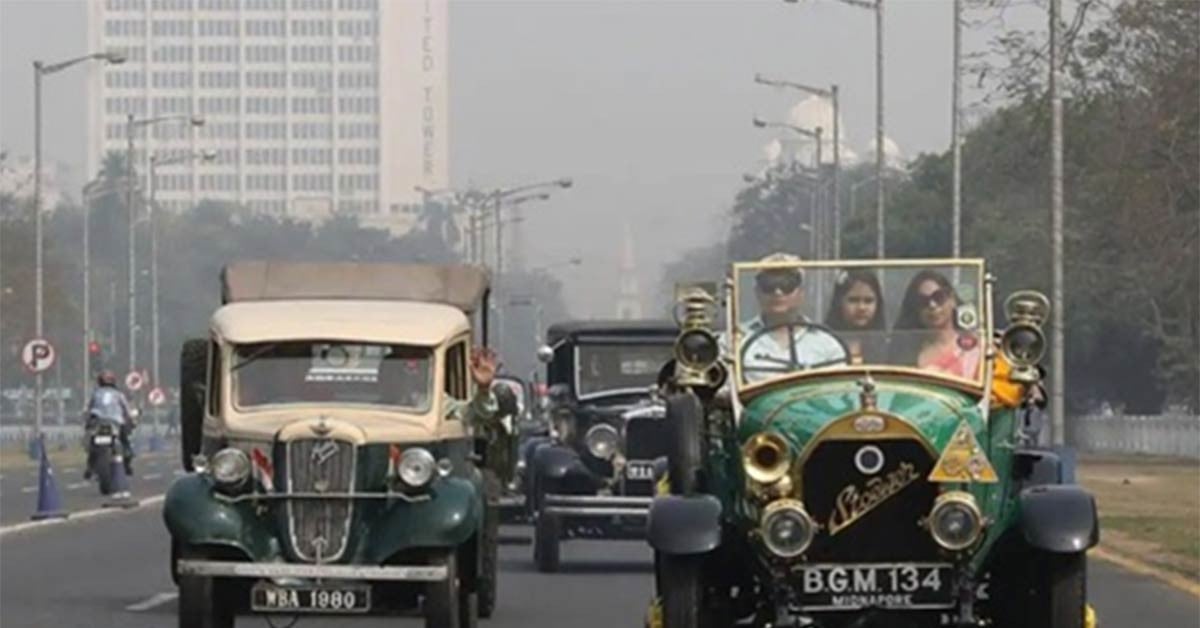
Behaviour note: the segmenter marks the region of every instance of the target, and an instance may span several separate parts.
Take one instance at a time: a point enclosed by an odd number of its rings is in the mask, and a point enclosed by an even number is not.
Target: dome
[[[796,103],[787,113],[786,122],[794,126],[815,131],[819,127],[821,131],[821,162],[827,164],[833,164],[833,147],[834,113],[831,100],[813,95],[805,98]],[[854,163],[855,156],[846,143],[847,134],[844,119],[839,115],[840,155],[843,165]],[[805,138],[795,155],[795,159],[803,163],[812,163],[816,142],[810,138]]]
[[[892,168],[903,168],[905,160],[899,147],[894,140],[886,136],[884,138],[884,157],[885,165]],[[868,143],[865,152],[869,160],[874,163],[876,154],[876,143],[873,137]]]
[[[762,150],[764,159],[768,165],[776,165],[783,153],[783,147],[782,142],[778,139],[774,139],[764,145]]]

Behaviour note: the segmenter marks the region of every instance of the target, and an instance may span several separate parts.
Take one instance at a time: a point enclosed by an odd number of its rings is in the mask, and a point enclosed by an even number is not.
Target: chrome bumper
[[[524,495],[505,495],[498,498],[495,503],[496,506],[502,509],[523,509],[526,503],[526,499]]]
[[[373,566],[351,565],[327,565],[196,560],[179,560],[176,564],[179,575],[254,578],[296,578],[381,581],[437,582],[447,579],[447,569],[443,566]]]
[[[653,497],[593,496],[561,495],[548,494],[543,497],[543,510],[548,514],[567,517],[618,516],[647,518]]]

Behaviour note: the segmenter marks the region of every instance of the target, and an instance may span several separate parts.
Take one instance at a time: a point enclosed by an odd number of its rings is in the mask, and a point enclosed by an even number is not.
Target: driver
[[[762,269],[755,277],[755,290],[759,311],[757,316],[741,324],[739,330],[742,344],[739,355],[744,373],[743,378],[748,382],[761,381],[781,373],[822,367],[845,362],[847,358],[846,351],[836,338],[803,315],[804,298],[802,269],[795,267]],[[793,254],[775,253],[762,259],[761,263],[799,264],[802,260]]]

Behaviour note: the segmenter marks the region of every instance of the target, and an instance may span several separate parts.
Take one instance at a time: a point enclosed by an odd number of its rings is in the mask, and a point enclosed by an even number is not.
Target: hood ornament
[[[321,416],[316,424],[311,425],[310,428],[317,437],[327,437],[332,432],[332,428],[328,425],[326,416]]]
[[[877,396],[876,395],[876,385],[869,373],[856,382],[860,388],[860,405],[862,410],[872,410],[876,409]]]

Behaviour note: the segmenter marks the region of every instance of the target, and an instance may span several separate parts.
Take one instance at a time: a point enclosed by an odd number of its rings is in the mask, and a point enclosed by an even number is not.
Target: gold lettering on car
[[[853,484],[848,485],[839,492],[829,519],[828,527],[831,536],[848,527],[869,512],[919,478],[916,468],[910,462],[902,462],[898,468],[881,477],[870,478],[861,488]]]

